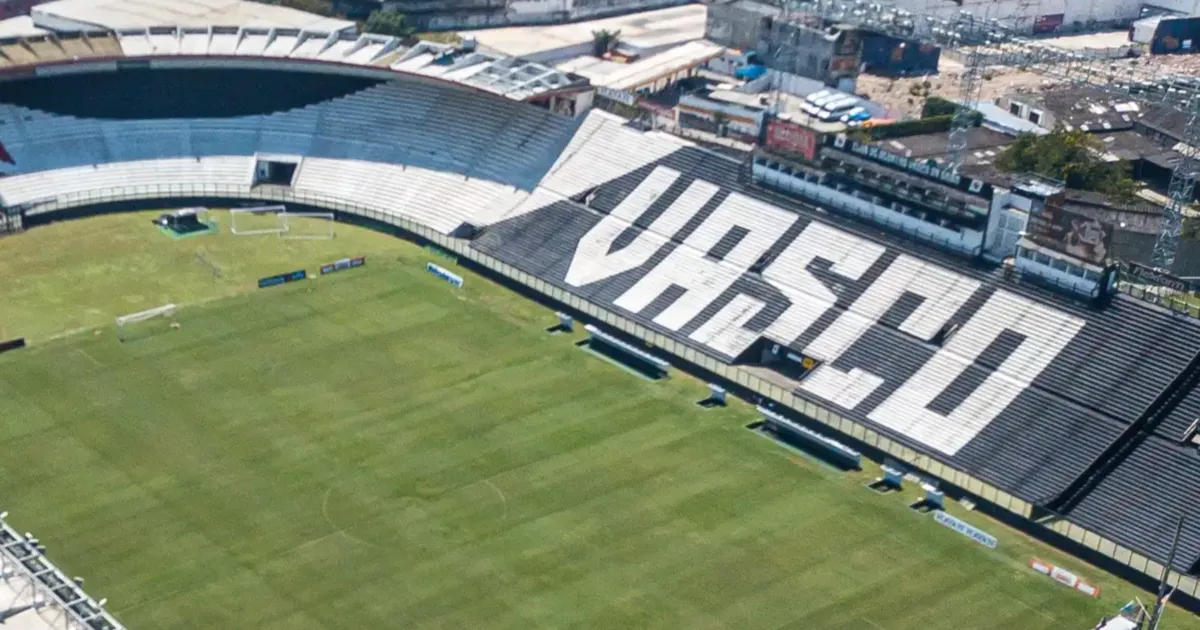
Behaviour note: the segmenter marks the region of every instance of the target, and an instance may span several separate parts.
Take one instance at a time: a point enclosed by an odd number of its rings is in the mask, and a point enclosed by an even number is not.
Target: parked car
[[[850,126],[856,127],[871,119],[871,112],[860,106],[856,106],[851,109],[841,116],[840,121]]]
[[[822,106],[818,119],[828,122],[837,121],[844,115],[857,106],[860,101],[857,97],[846,97],[829,102]]]

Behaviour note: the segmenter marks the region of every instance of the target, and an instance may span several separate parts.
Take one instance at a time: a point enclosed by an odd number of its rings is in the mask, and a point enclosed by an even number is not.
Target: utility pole
[[[1162,576],[1157,593],[1153,611],[1150,618],[1147,630],[1159,630],[1159,626],[1169,595],[1167,591],[1169,585],[1168,580],[1176,555],[1184,520],[1182,516],[1178,520],[1172,544],[1171,551]]]

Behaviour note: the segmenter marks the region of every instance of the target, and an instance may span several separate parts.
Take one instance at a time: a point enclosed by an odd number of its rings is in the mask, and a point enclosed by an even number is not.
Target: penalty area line
[[[85,358],[97,367],[103,368],[105,365],[80,348],[75,348],[75,352],[79,354]]]
[[[328,526],[334,530],[336,534],[340,535],[346,539],[361,545],[377,549],[386,550],[390,548],[384,546],[360,539],[352,535],[345,529],[338,526],[329,515],[328,510],[329,502],[337,485],[336,482],[330,485],[323,498],[321,510],[322,516]]]

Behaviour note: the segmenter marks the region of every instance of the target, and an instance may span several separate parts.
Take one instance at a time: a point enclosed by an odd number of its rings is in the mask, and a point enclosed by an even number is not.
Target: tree
[[[331,3],[329,0],[264,0],[266,3],[299,10],[327,17],[335,16],[335,12]]]
[[[374,11],[369,15],[364,28],[365,32],[404,38],[410,37],[414,33],[414,29],[407,25],[404,14],[393,11]]]
[[[598,57],[602,57],[616,47],[620,41],[620,30],[613,31],[603,30],[592,31],[593,41],[593,56]]]
[[[996,161],[996,167],[1005,172],[1033,173],[1063,181],[1069,188],[1100,192],[1120,201],[1130,201],[1141,186],[1131,178],[1131,165],[1126,161],[1106,161],[1101,157],[1104,152],[1104,145],[1094,136],[1082,130],[1067,130],[1060,125],[1047,135],[1021,134],[1013,144],[1009,145]]]

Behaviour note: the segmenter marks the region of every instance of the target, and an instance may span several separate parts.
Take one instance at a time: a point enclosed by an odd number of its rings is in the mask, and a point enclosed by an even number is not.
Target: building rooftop
[[[611,32],[620,31],[620,41],[623,47],[634,51],[661,48],[704,38],[707,7],[694,4],[590,21],[556,25],[500,28],[463,32],[464,37],[475,38],[481,47],[499,54],[513,56],[531,56],[564,50],[564,58],[578,55],[577,47],[589,44],[593,40],[593,31],[606,30]]]
[[[701,65],[723,54],[726,48],[704,41],[693,41],[630,63],[618,63],[591,56],[583,56],[556,64],[556,68],[565,72],[572,72],[589,79],[593,85],[617,90],[632,91],[678,72]]]
[[[22,15],[3,20],[0,20],[0,38],[9,37],[29,37],[47,34],[50,31],[37,27],[34,23],[31,17],[27,15]]]
[[[1144,114],[1143,105],[1131,99],[1116,99],[1109,95],[1093,88],[1077,87],[1069,87],[1032,93],[1011,94],[1009,98],[1037,107],[1043,108],[1052,114],[1057,122],[1069,130],[1078,129],[1094,132],[1127,129],[1132,128],[1134,122]]]
[[[948,149],[950,135],[949,131],[881,140],[875,143],[888,152],[914,158],[930,158],[938,161],[949,153]],[[967,136],[967,150],[964,156],[964,164],[987,164],[993,162],[1004,148],[1015,140],[1013,136],[982,127],[970,129]]]
[[[1030,133],[1042,135],[1049,132],[1037,124],[1010,113],[997,105],[989,102],[980,102],[975,104],[974,108],[984,116],[984,126],[994,130],[1015,135],[1022,133]],[[961,104],[961,100],[955,101]]]
[[[341,31],[355,28],[354,22],[325,17],[285,7],[242,0],[59,0],[34,7],[30,13],[36,25],[55,24],[55,30],[78,30],[59,28],[62,23],[78,24],[80,28],[92,27],[109,30],[166,26],[204,26],[215,25],[290,28]]]

